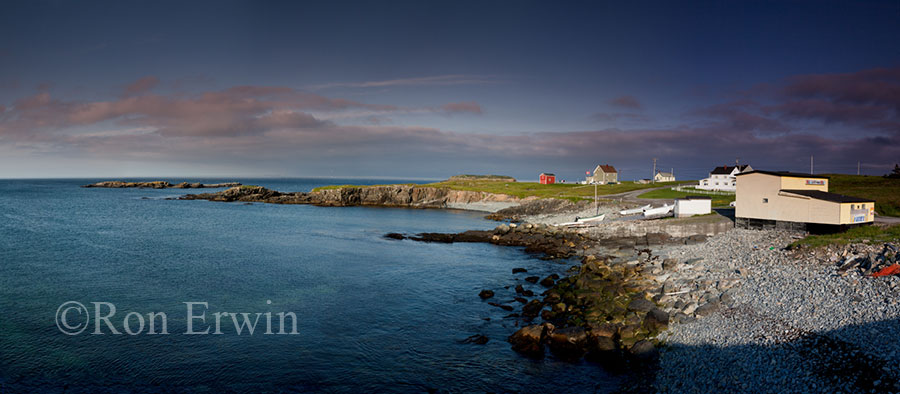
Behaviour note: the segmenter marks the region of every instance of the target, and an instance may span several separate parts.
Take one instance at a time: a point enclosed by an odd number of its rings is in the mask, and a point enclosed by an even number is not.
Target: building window
[[[763,203],[768,203],[768,198],[763,198]]]

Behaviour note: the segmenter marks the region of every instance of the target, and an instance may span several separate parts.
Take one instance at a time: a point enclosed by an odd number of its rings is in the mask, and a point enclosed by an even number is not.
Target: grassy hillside
[[[829,191],[834,193],[863,198],[870,198],[876,201],[875,207],[878,214],[889,216],[900,216],[900,179],[889,179],[878,176],[866,176],[835,174],[823,174],[830,177]]]
[[[792,243],[792,246],[804,246],[817,247],[838,244],[843,244],[864,242],[869,243],[896,242],[900,241],[900,225],[896,225],[885,228],[877,226],[867,226],[857,227],[840,233],[819,235],[811,235]]]
[[[594,195],[594,185],[566,184],[559,184],[545,185],[533,182],[502,182],[487,180],[476,180],[452,180],[422,185],[420,186],[441,187],[446,187],[454,190],[477,191],[510,195],[522,198],[534,196],[542,198],[558,198],[576,201],[584,199],[591,199]],[[664,186],[673,186],[685,183],[696,183],[696,181],[680,181],[652,184],[636,184],[631,181],[616,185],[601,185],[597,186],[598,195],[607,195]],[[351,186],[352,185],[341,185],[339,186],[328,186],[313,190],[332,189]]]
[[[655,190],[644,193],[638,196],[639,198],[656,199],[672,199],[681,198],[689,196],[703,196],[710,197],[712,206],[717,207],[729,206],[730,203],[735,200],[735,195],[717,195],[711,194],[691,193],[666,189],[662,189],[660,190]]]

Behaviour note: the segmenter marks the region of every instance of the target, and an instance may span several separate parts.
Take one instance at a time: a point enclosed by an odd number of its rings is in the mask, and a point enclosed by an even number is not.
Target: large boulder
[[[644,328],[650,332],[657,333],[666,329],[668,325],[669,319],[669,315],[665,312],[657,308],[653,308],[653,309],[649,311],[645,317],[643,322]]]
[[[580,327],[568,327],[555,330],[549,334],[549,346],[552,353],[560,358],[568,360],[578,360],[586,353],[588,344],[588,338],[584,329]]]
[[[609,361],[618,354],[616,343],[613,338],[602,336],[589,336],[588,339],[586,360],[595,361]]]
[[[559,275],[555,274],[553,274],[545,278],[540,281],[540,284],[545,287],[551,287],[555,284],[555,280],[559,279]]]
[[[693,313],[697,316],[705,316],[710,314],[720,309],[720,303],[717,299],[716,301],[709,302],[697,308]]]
[[[642,298],[635,298],[628,304],[627,308],[629,311],[642,312],[648,312],[656,306],[650,301],[646,299]]]
[[[543,341],[547,333],[553,331],[553,325],[548,323],[541,325],[531,325],[523,327],[510,336],[508,340],[512,345],[513,350],[525,356],[539,358],[544,356],[544,346]]]
[[[538,316],[543,308],[544,304],[537,300],[532,300],[527,304],[522,307],[522,316],[533,318]]]
[[[657,349],[652,342],[646,340],[642,340],[637,342],[629,349],[629,353],[637,360],[647,362],[652,361],[658,358],[659,354]]]

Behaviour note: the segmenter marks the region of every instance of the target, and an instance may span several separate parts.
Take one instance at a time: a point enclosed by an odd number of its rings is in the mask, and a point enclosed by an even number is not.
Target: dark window
[[[763,203],[768,203],[768,198],[763,198]]]

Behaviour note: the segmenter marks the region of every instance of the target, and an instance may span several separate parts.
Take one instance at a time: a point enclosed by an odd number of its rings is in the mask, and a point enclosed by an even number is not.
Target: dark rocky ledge
[[[241,186],[241,183],[236,182],[218,183],[210,184],[181,182],[183,183],[174,184],[164,181],[136,182],[112,181],[105,181],[81,186],[87,188],[142,188],[165,189],[184,189],[207,188],[221,188]]]
[[[509,301],[497,294],[498,301],[486,301],[495,298],[494,291],[485,288],[479,295],[485,303],[513,313],[506,317],[521,320],[521,328],[509,337],[513,350],[530,357],[543,357],[547,348],[558,358],[569,360],[589,359],[594,361],[615,363],[622,360],[641,363],[655,361],[657,354],[657,335],[668,327],[670,316],[656,303],[661,288],[639,264],[635,264],[634,256],[651,255],[647,246],[704,242],[704,237],[673,238],[663,234],[651,234],[639,237],[590,238],[580,233],[551,226],[526,223],[522,225],[504,224],[487,231],[467,231],[455,234],[427,233],[413,235],[387,234],[386,238],[398,240],[406,239],[423,242],[484,242],[498,245],[524,247],[526,252],[540,254],[545,258],[562,258],[581,257],[581,264],[573,266],[566,277],[551,275],[538,281],[545,290],[539,295],[520,284],[515,286],[515,296]],[[604,251],[620,251],[629,250],[627,259],[601,255]],[[525,280],[536,285],[539,278],[533,277]]]
[[[514,197],[489,193],[453,190],[448,188],[406,185],[393,185],[358,187],[350,186],[324,189],[311,192],[281,192],[258,186],[243,185],[215,193],[190,194],[179,198],[183,200],[203,200],[225,202],[255,202],[281,204],[309,204],[323,206],[371,206],[421,208],[445,208],[451,203],[466,203],[486,201],[519,201]]]

